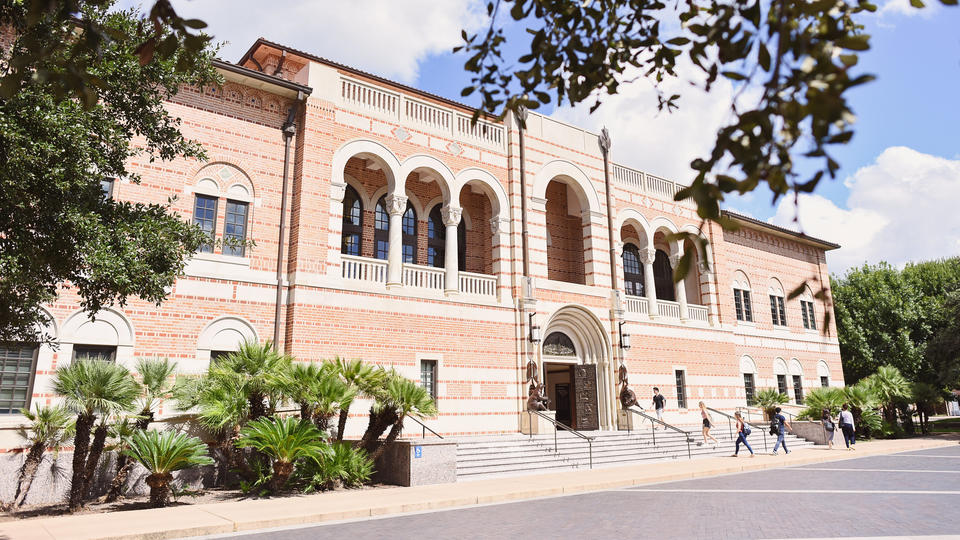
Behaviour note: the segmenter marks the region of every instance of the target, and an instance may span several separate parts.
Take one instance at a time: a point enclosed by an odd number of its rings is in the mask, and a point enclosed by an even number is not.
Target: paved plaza
[[[960,534],[960,445],[880,456],[865,457],[846,460],[572,495],[458,509],[233,536],[244,540],[332,538],[368,539],[399,538],[692,538],[703,539],[922,536]]]

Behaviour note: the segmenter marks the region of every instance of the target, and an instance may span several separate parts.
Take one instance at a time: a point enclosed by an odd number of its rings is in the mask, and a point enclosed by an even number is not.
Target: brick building
[[[3,346],[3,369],[20,375],[0,378],[0,427],[19,425],[18,407],[53,401],[49,383],[57,365],[78,357],[108,357],[131,366],[136,357],[170,357],[186,372],[202,372],[216,355],[232,350],[243,340],[274,340],[300,360],[318,360],[338,355],[390,366],[427,386],[436,398],[440,415],[427,423],[443,435],[517,432],[526,402],[526,366],[532,358],[560,419],[581,428],[617,428],[617,371],[622,359],[642,405],[649,405],[651,387],[659,386],[667,398],[667,421],[698,422],[697,401],[728,411],[745,404],[755,390],[777,386],[797,403],[811,387],[844,383],[835,327],[820,328],[830,305],[814,298],[812,289],[792,301],[786,296],[804,280],[828,286],[825,252],[838,246],[732,214],[742,227],[732,234],[697,219],[693,204],[674,202],[675,182],[616,164],[618,149],[614,135],[607,175],[598,135],[530,112],[522,135],[515,117],[471,124],[472,108],[262,39],[237,64],[217,63],[227,83],[221,88],[185,88],[167,104],[187,136],[203,143],[210,160],[131,164],[144,177],[140,185],[120,180],[103,186],[109,196],[123,200],[161,203],[176,195],[175,209],[219,238],[246,238],[256,243],[244,249],[208,246],[194,257],[162,307],[134,299],[123,309],[107,309],[90,321],[69,289],[48,309],[58,347]],[[684,281],[674,286],[670,274],[683,252],[695,252],[695,264]],[[710,240],[707,251],[669,239],[677,231],[691,231]],[[350,432],[362,429],[365,417],[350,422]],[[620,348],[627,333],[632,347]]]

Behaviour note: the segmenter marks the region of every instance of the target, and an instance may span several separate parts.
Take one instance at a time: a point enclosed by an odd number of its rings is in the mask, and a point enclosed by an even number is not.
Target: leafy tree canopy
[[[701,217],[732,227],[720,214],[719,203],[731,192],[746,193],[766,182],[776,199],[791,192],[811,192],[824,176],[833,177],[840,166],[830,155],[830,148],[852,139],[854,115],[846,92],[874,78],[857,69],[858,53],[869,49],[869,35],[863,34],[862,16],[878,8],[868,0],[687,0],[678,3],[659,0],[594,0],[577,3],[563,0],[491,0],[486,7],[492,19],[488,30],[474,34],[463,33],[464,44],[456,49],[468,56],[464,68],[473,74],[471,85],[463,89],[464,97],[478,91],[484,111],[495,113],[550,104],[591,102],[591,111],[600,105],[605,95],[616,94],[621,86],[643,76],[658,85],[666,79],[680,76],[681,61],[694,68],[690,83],[709,91],[719,78],[728,79],[740,89],[731,107],[731,121],[719,130],[712,152],[692,162],[694,182],[675,196],[678,200],[693,197]],[[510,19],[526,27],[528,42],[508,43],[503,24]],[[658,108],[670,111],[681,104],[681,95],[658,95]],[[801,175],[798,159],[810,162],[809,175]],[[515,58],[508,54],[519,46],[523,52]],[[922,0],[910,0],[915,8],[923,7]],[[946,5],[956,5],[958,0],[939,0]]]
[[[72,2],[73,9],[64,11],[64,2],[16,1],[0,1],[0,25],[13,42],[0,53],[0,76],[17,90],[0,96],[0,339],[35,339],[46,318],[38,306],[55,298],[60,284],[69,283],[79,294],[83,308],[92,313],[113,302],[122,305],[131,294],[159,304],[186,262],[205,239],[199,229],[177,217],[168,205],[118,202],[103,195],[101,180],[122,178],[138,183],[139,177],[126,168],[132,158],[170,160],[179,157],[204,158],[202,147],[179,133],[180,120],[169,115],[162,102],[186,84],[202,85],[219,79],[211,64],[212,49],[191,50],[183,34],[161,27],[160,35],[137,10],[111,11],[113,1]],[[71,70],[82,70],[95,89],[92,99],[71,97],[64,89],[66,82],[82,83]],[[141,62],[140,45],[158,36],[163,43],[175,41],[172,52]]]
[[[876,372],[880,366],[888,364],[897,368],[911,381],[924,382],[942,387],[960,384],[960,334],[960,257],[908,265],[901,271],[885,263],[853,269],[841,278],[831,280],[835,306],[839,342],[844,363],[844,378],[851,384]]]

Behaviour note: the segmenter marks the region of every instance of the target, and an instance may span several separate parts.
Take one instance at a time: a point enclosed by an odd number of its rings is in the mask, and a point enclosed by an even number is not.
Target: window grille
[[[31,398],[37,359],[38,347],[34,345],[15,343],[0,344],[0,414],[17,414],[21,408],[29,408]]]
[[[687,407],[686,402],[686,395],[685,374],[684,370],[676,370],[675,373],[676,382],[677,400],[678,407],[682,409]]]

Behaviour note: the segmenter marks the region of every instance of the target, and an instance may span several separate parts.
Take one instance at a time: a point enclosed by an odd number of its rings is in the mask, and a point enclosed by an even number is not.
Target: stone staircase
[[[529,436],[518,433],[494,436],[462,437],[457,439],[457,481],[464,481],[493,477],[555,472],[590,468],[590,448],[586,441],[566,431],[558,431],[556,439],[556,452],[554,448],[554,435],[552,431],[547,434]],[[594,468],[620,466],[655,460],[688,459],[688,447],[685,434],[659,428],[654,437],[647,424],[646,429],[627,431],[596,431],[583,434],[593,437],[592,454]],[[677,426],[691,433],[689,449],[690,459],[732,455],[735,437],[731,438],[727,426],[717,426],[711,432],[719,441],[718,446],[696,444],[703,442],[699,426]],[[759,454],[764,453],[764,438],[758,425],[748,439],[755,452]],[[788,434],[785,440],[789,449],[813,446],[813,443]],[[771,451],[776,438],[768,436],[766,453]],[[750,455],[746,448],[741,448],[741,455]]]

